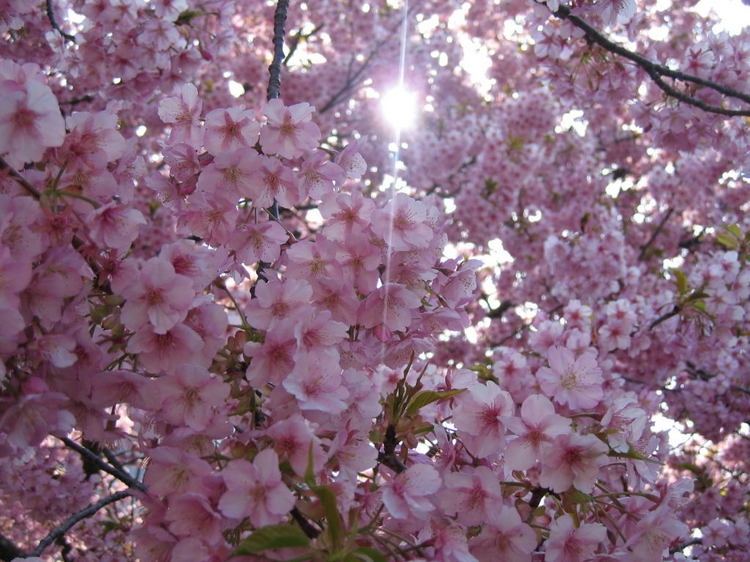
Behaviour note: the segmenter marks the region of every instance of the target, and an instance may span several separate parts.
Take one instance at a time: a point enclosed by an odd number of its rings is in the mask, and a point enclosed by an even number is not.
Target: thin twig
[[[733,98],[750,104],[750,95],[714,82],[709,80],[675,70],[654,62],[613,42],[580,18],[572,14],[570,8],[566,6],[562,6],[553,14],[558,18],[570,21],[575,26],[584,31],[588,39],[604,48],[633,62],[645,71],[656,85],[669,96],[708,112],[729,116],[750,116],[750,110],[734,110],[710,104],[698,98],[685,93],[666,83],[662,78],[666,77],[711,89],[727,97]]]
[[[94,453],[89,449],[66,437],[61,438],[65,445],[74,450],[97,466],[103,471],[108,473],[132,488],[145,492],[146,488],[142,483],[134,478],[126,472],[118,469],[104,461],[100,456]]]
[[[130,492],[123,490],[106,497],[91,505],[68,518],[64,523],[55,529],[43,539],[39,543],[29,556],[35,557],[39,557],[45,549],[57,539],[61,537],[77,523],[84,519],[93,515],[107,505],[128,497]]]
[[[8,170],[8,174],[32,196],[36,199],[40,199],[40,192],[26,180],[27,179],[11,166],[0,156],[0,171],[4,170]]]
[[[656,238],[663,230],[665,225],[673,213],[675,208],[670,207],[667,212],[658,225],[645,245],[642,246],[638,259],[642,262],[646,257],[647,251],[651,246]]]
[[[60,33],[61,36],[66,40],[73,43],[77,43],[75,37],[63,31],[58,24],[55,17],[52,5],[52,0],[46,0],[46,11],[48,19],[53,29]]]
[[[318,113],[325,113],[342,101],[347,93],[356,85],[359,79],[368,67],[382,47],[399,35],[395,32],[402,24],[402,20],[399,20],[398,24],[390,30],[391,32],[386,34],[384,39],[380,40],[371,50],[367,55],[362,63],[356,71],[352,71],[356,57],[352,54],[344,85],[318,110]],[[408,14],[416,9],[416,3],[409,6]]]
[[[267,91],[267,99],[270,100],[280,97],[282,63],[285,59],[283,47],[284,43],[284,31],[289,4],[288,0],[278,0],[274,16],[274,34],[273,38],[274,52],[272,63],[269,67],[269,73],[270,73]]]

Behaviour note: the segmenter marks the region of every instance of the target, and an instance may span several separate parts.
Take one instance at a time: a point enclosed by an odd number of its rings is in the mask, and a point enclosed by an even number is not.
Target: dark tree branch
[[[0,559],[4,562],[9,562],[15,558],[21,558],[25,556],[24,552],[19,549],[15,544],[4,536],[0,535]]]
[[[303,531],[308,538],[313,539],[317,538],[321,533],[321,531],[312,525],[310,521],[301,513],[297,507],[294,507],[290,513],[294,519]]]
[[[55,17],[54,12],[52,5],[52,0],[46,0],[46,11],[48,19],[53,29],[57,31],[65,40],[73,43],[77,43],[75,37],[63,31],[59,26]]]
[[[399,20],[398,25],[394,26],[385,36],[385,38],[376,43],[367,55],[361,65],[355,70],[353,70],[356,55],[352,55],[344,84],[322,107],[318,109],[318,113],[325,113],[344,100],[349,91],[355,87],[360,79],[382,47],[399,35],[395,32],[402,24],[402,20]],[[409,6],[407,14],[411,14],[416,8],[416,3]]]
[[[391,422],[387,427],[383,447],[383,452],[379,453],[377,458],[378,462],[389,468],[395,472],[400,473],[406,470],[406,467],[396,454],[396,448],[399,442],[396,435],[396,428]]]
[[[0,171],[7,170],[9,175],[17,182],[33,197],[38,200],[40,199],[40,192],[33,186],[16,170],[11,166],[0,156]]]
[[[107,505],[120,500],[131,495],[128,491],[122,490],[102,499],[68,518],[64,523],[55,529],[43,539],[40,542],[36,548],[31,552],[29,556],[40,556],[45,549],[52,543],[65,535],[74,525],[82,520],[91,516]]]
[[[710,104],[696,97],[679,90],[664,81],[665,77],[686,83],[708,88],[727,97],[737,99],[750,105],[750,95],[716,83],[712,81],[671,69],[663,65],[654,62],[613,42],[580,18],[572,14],[570,8],[566,6],[561,6],[554,14],[558,18],[570,21],[575,26],[582,30],[590,41],[613,53],[623,57],[633,62],[645,71],[656,85],[667,95],[688,104],[709,112],[727,116],[750,116],[750,110],[734,110]]]
[[[272,63],[269,67],[270,76],[267,91],[267,99],[269,100],[281,97],[280,96],[282,64],[285,58],[283,49],[284,41],[284,31],[289,4],[288,0],[278,0],[274,16],[274,34],[273,38],[274,52]]]
[[[674,208],[670,207],[667,212],[658,225],[645,245],[641,246],[641,250],[638,258],[640,262],[646,259],[648,251],[657,237],[663,230],[666,223],[667,223],[674,211]]]
[[[302,41],[306,41],[324,27],[323,23],[314,27],[309,33],[302,33],[301,30],[296,33],[292,37],[290,41],[290,47],[289,51],[282,62],[283,65],[287,65],[289,61],[296,51]]]
[[[85,459],[102,470],[108,473],[132,488],[145,492],[146,488],[143,484],[134,478],[128,473],[113,466],[104,461],[101,457],[89,449],[81,445],[66,437],[60,438],[66,446],[76,451]]]

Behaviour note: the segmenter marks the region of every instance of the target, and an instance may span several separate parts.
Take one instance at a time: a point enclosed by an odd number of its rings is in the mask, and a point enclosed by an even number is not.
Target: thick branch
[[[284,39],[284,30],[287,17],[289,0],[278,0],[274,16],[274,34],[273,38],[274,52],[272,63],[269,67],[269,81],[267,91],[267,100],[280,98],[281,78],[281,74],[282,64],[285,58],[283,49]]]
[[[678,100],[708,112],[729,116],[750,116],[750,110],[734,110],[710,104],[675,88],[664,81],[664,77],[708,88],[725,96],[750,104],[750,95],[716,83],[712,81],[671,69],[665,66],[652,61],[611,41],[579,17],[571,14],[571,9],[566,6],[562,6],[553,14],[561,19],[568,20],[575,26],[582,30],[590,41],[613,53],[621,56],[633,62],[645,71],[653,81],[665,94]]]
[[[0,559],[4,562],[9,562],[15,558],[19,558],[24,557],[24,553],[11,541],[4,536],[0,535]]]
[[[102,499],[68,518],[64,523],[55,529],[41,541],[35,549],[30,554],[30,556],[40,556],[45,549],[56,540],[61,537],[77,523],[84,519],[93,515],[107,505],[115,502],[129,496],[130,492],[122,490]]]

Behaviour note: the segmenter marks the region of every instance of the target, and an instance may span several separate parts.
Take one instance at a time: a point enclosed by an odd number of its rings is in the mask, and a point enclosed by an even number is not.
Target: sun
[[[384,120],[392,127],[398,131],[408,129],[414,126],[418,114],[417,99],[416,93],[401,85],[393,88],[387,91],[382,95],[380,100],[381,110]]]

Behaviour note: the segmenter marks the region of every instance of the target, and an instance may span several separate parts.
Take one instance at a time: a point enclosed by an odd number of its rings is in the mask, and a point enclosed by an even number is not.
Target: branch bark
[[[19,548],[11,541],[4,536],[0,534],[0,559],[4,562],[9,562],[15,558],[24,557],[25,555],[23,551]]]
[[[52,0],[46,0],[46,11],[48,19],[53,29],[57,31],[65,40],[73,43],[77,43],[75,37],[63,31],[59,26],[55,17],[53,8],[52,4]]]
[[[278,0],[274,16],[274,34],[273,38],[274,52],[272,63],[269,67],[269,81],[267,91],[267,99],[270,100],[280,97],[281,79],[281,71],[283,62],[285,58],[283,48],[285,31],[285,25],[287,17],[289,2],[288,0]]]
[[[601,33],[579,17],[571,13],[571,9],[567,6],[561,6],[554,14],[558,18],[569,21],[584,32],[587,39],[609,51],[630,60],[645,71],[656,85],[668,96],[708,112],[728,116],[750,116],[750,109],[742,110],[729,109],[708,103],[701,99],[686,93],[665,82],[664,77],[678,81],[708,88],[717,92],[728,98],[734,98],[750,105],[750,95],[744,93],[709,80],[675,70],[654,62],[611,41]]]
[[[146,488],[142,483],[131,476],[128,473],[113,466],[104,461],[101,457],[86,447],[83,446],[66,437],[60,438],[66,446],[76,451],[85,459],[105,472],[113,476],[130,487],[146,493]]]
[[[29,555],[39,557],[48,546],[61,537],[62,537],[76,524],[82,520],[93,515],[105,506],[130,496],[130,492],[123,490],[102,499],[68,518],[64,523],[55,529],[43,539],[42,539],[38,545]]]

